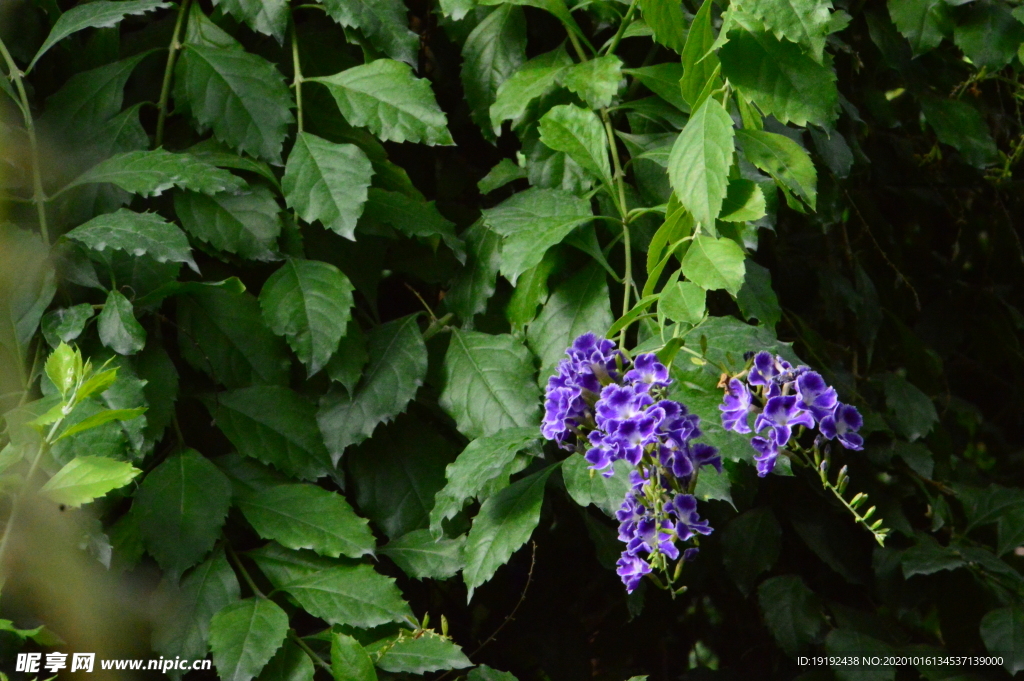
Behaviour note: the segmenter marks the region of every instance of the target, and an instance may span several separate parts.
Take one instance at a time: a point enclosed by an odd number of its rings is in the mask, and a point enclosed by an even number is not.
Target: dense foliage
[[[1008,0],[732,0],[585,0],[323,0],[318,5],[276,0],[23,0],[0,4],[0,381],[3,598],[0,667],[23,651],[97,652],[100,657],[207,657],[224,681],[377,678],[578,679],[1000,679],[1024,669],[1023,297],[1018,164],[1024,151],[1024,8]],[[801,655],[917,655],[905,666],[798,666]],[[564,352],[585,333],[604,368]],[[997,665],[942,664],[943,655],[999,657]],[[630,515],[645,503],[662,516]]]

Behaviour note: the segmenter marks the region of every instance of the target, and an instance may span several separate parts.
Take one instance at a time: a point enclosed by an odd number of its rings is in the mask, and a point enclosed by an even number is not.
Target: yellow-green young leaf
[[[742,248],[730,239],[700,235],[694,239],[682,260],[682,272],[687,279],[701,287],[708,290],[725,289],[735,297],[743,284],[745,274],[744,255]]]
[[[464,567],[464,555],[465,535],[453,539],[435,539],[427,529],[415,530],[393,540],[380,549],[380,553],[389,557],[409,576],[416,579],[447,579],[458,573]]]
[[[336,557],[343,554],[354,559],[374,552],[375,540],[368,527],[368,520],[358,517],[343,496],[310,484],[290,484],[277,486],[241,497],[237,503],[240,510],[261,537],[274,540],[290,549],[311,549],[322,555]]]
[[[781,39],[785,39],[807,48],[816,61],[821,62],[827,35],[830,31],[831,0],[747,0],[739,4],[742,9],[763,21],[765,27]]]
[[[677,282],[674,286],[665,289],[659,301],[659,310],[668,318],[673,321],[694,324],[698,323],[703,318],[706,308],[706,290],[691,282]]]
[[[159,195],[169,188],[174,187],[210,194],[226,191],[239,191],[246,186],[243,180],[229,172],[184,153],[172,153],[162,149],[123,152],[110,157],[94,166],[72,181],[63,191],[79,185],[98,183],[112,183],[126,191],[146,197]]]
[[[606,183],[611,183],[611,173],[608,155],[608,142],[604,127],[597,115],[593,111],[569,104],[552,107],[540,120],[539,126],[540,140],[552,150],[564,152],[578,164]]]
[[[353,287],[348,278],[334,266],[326,262],[294,258],[286,261],[264,284],[259,298],[264,320],[274,333],[284,336],[295,353],[307,367],[309,375],[313,375],[326,365],[336,351],[348,324],[353,303]]]
[[[950,4],[944,0],[888,0],[887,4],[890,16],[899,31],[910,43],[915,57],[939,46],[943,38],[951,35],[954,27]]]
[[[714,98],[708,97],[701,106],[691,117],[673,146],[669,160],[669,179],[680,202],[707,231],[714,231],[714,222],[718,215],[727,192],[728,176],[734,149],[734,132],[732,120],[725,108]]]
[[[466,100],[470,107],[471,115],[487,139],[494,140],[497,126],[491,126],[490,108],[495,103],[499,88],[518,68],[525,60],[526,36],[526,24],[522,8],[509,3],[498,6],[477,25],[466,40],[462,52],[463,62],[461,76]]]
[[[279,43],[283,43],[284,35],[288,20],[288,5],[287,0],[213,0],[213,4],[246,24],[255,31],[275,37]]]
[[[768,173],[778,184],[799,197],[814,210],[816,206],[816,170],[807,152],[793,140],[783,135],[757,130],[738,130],[737,136],[741,149],[748,160],[758,168]]]
[[[538,523],[547,479],[559,464],[555,464],[516,482],[486,500],[475,518],[467,540],[466,551],[466,567],[462,574],[468,589],[467,601],[471,599],[476,588],[491,579],[498,568],[506,563],[515,551],[527,541]]]
[[[132,304],[118,290],[111,290],[108,294],[105,304],[97,320],[97,329],[101,342],[107,347],[122,355],[131,355],[139,351],[145,346],[146,338],[146,332],[135,318]]]
[[[734,179],[729,182],[727,191],[718,220],[728,222],[742,222],[758,220],[766,215],[766,202],[763,192],[758,184],[750,180],[740,179]]]
[[[685,29],[685,20],[682,10],[682,4],[673,0],[641,0],[640,5],[644,20],[653,32],[655,41],[679,53],[683,52],[687,33]],[[693,24],[690,28],[691,35],[693,30]]]
[[[489,435],[512,426],[536,426],[539,421],[539,391],[534,380],[534,369],[532,357],[522,343],[509,334],[487,334],[478,332],[453,330],[443,367],[444,386],[439,399],[440,406],[454,418],[460,432],[471,438]]]
[[[400,142],[408,141],[433,145],[451,145],[453,141],[447,128],[446,115],[439,109],[428,80],[415,78],[408,64],[388,59],[379,59],[372,62],[351,68],[331,76],[305,79],[326,86],[336,102],[343,116],[353,126],[366,127],[381,140]]]
[[[524,63],[506,80],[498,88],[495,102],[490,106],[490,119],[495,132],[499,131],[502,121],[519,118],[526,110],[531,101],[549,92],[556,84],[559,78],[573,63],[562,45],[555,50],[542,54]]]
[[[575,65],[565,71],[561,76],[561,82],[570,90],[576,93],[593,109],[599,109],[609,106],[617,93],[619,84],[622,79],[622,62],[616,55],[605,55]]]
[[[127,463],[104,457],[84,456],[73,459],[61,469],[40,489],[40,493],[54,502],[76,508],[127,484],[142,471]]]
[[[682,53],[683,75],[679,83],[683,99],[693,107],[719,65],[719,59],[713,52],[709,54],[714,42],[710,11],[712,0],[705,0],[690,27]]]
[[[460,647],[449,639],[429,631],[420,637],[401,637],[385,650],[376,663],[382,670],[395,673],[423,674],[428,672],[451,669],[460,669],[472,666],[472,662],[465,656]]]
[[[61,344],[74,340],[80,336],[87,322],[94,314],[94,309],[90,303],[82,303],[68,308],[52,310],[44,315],[40,324],[45,340],[54,348],[58,348]]]
[[[57,348],[47,359],[45,365],[45,371],[47,376],[61,394],[66,395],[74,387],[82,370],[82,359],[80,353],[62,341]]]
[[[565,358],[565,350],[581,333],[592,332],[601,337],[614,320],[610,306],[606,271],[597,263],[591,263],[556,288],[545,304],[537,319],[529,325],[527,336],[528,345],[541,362],[542,376],[553,369],[560,359]]]
[[[352,637],[340,632],[333,632],[331,638],[331,668],[335,681],[377,681],[377,676],[374,664],[366,650]]]
[[[288,615],[274,602],[266,598],[252,597],[226,605],[212,617],[210,628],[210,647],[213,654],[213,660],[222,681],[248,681],[260,673],[284,642],[288,631]]]
[[[116,367],[92,375],[80,386],[76,394],[79,401],[83,400],[89,396],[94,394],[103,392],[114,383],[117,377],[118,370]]]
[[[680,85],[684,72],[682,66],[674,61],[665,63],[630,69],[624,69],[623,72],[634,77],[650,90],[663,99],[682,111],[689,113],[691,108],[682,95]]]
[[[126,209],[121,209],[115,212],[98,216],[68,232],[64,237],[78,242],[93,250],[102,251],[107,248],[124,251],[135,256],[148,254],[159,262],[176,262],[187,263],[195,272],[199,271],[193,259],[187,237],[178,227],[168,222],[155,213],[139,213]]]
[[[282,185],[288,206],[295,209],[301,218],[309,223],[319,219],[327,228],[353,241],[357,221],[362,213],[373,169],[365,153],[354,144],[336,144],[305,132],[299,134],[288,159]]]
[[[263,185],[254,185],[251,190],[238,194],[223,192],[211,196],[185,191],[174,193],[175,212],[185,230],[218,250],[236,254],[245,259],[267,261],[278,259],[277,250],[277,240],[282,228],[279,205],[270,189]]]
[[[69,35],[87,28],[115,27],[125,16],[143,14],[157,9],[171,7],[170,3],[153,0],[131,0],[124,2],[116,2],[105,0],[93,2],[76,6],[63,13],[58,17],[45,41],[36,53],[26,70],[30,71],[38,60],[53,46]]]
[[[116,420],[121,421],[128,421],[137,418],[145,413],[146,409],[144,406],[139,408],[104,410],[86,418],[63,431],[55,442],[74,435],[103,425]]]
[[[406,6],[399,0],[321,0],[329,16],[343,26],[358,28],[362,34],[366,36],[375,48],[394,59],[415,65],[419,44],[419,37],[409,29],[409,21]]]

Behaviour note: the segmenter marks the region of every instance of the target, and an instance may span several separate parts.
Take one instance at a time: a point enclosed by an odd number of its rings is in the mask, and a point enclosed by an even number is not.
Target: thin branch
[[[190,8],[191,0],[183,0],[179,10],[172,36],[165,68],[158,105],[158,118],[154,142],[154,146],[158,148],[162,145],[171,84],[176,57],[183,45],[180,41],[182,26]]]

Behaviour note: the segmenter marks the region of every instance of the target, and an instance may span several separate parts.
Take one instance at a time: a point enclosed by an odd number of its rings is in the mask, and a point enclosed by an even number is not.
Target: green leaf
[[[714,76],[720,65],[718,56],[711,51],[714,40],[710,10],[713,3],[709,0],[705,0],[695,17],[686,36],[686,42],[682,52],[683,73],[679,85],[682,97],[691,107],[695,105],[708,83]]]
[[[135,318],[132,304],[119,291],[111,290],[108,294],[103,309],[97,319],[97,328],[101,342],[116,352],[123,355],[130,355],[139,351],[144,347],[146,339],[146,332]]]
[[[418,674],[447,669],[459,669],[472,666],[472,662],[465,656],[460,647],[449,639],[430,632],[418,637],[401,637],[385,650],[376,663],[382,670],[395,673],[404,672]]]
[[[243,22],[255,31],[261,33],[275,37],[279,43],[283,43],[285,30],[288,22],[288,4],[286,0],[213,0],[213,4],[228,14]]]
[[[781,320],[782,314],[777,297],[771,285],[771,275],[769,270],[747,258],[745,262],[745,275],[742,286],[737,295],[736,299],[742,314],[746,319],[755,318],[762,324],[772,328]]]
[[[485,665],[479,665],[468,673],[467,681],[518,681],[512,673],[499,671]],[[629,681],[646,681],[646,677],[634,677]]]
[[[640,5],[644,20],[653,32],[655,41],[679,53],[684,53],[684,46],[687,39],[687,33],[684,27],[686,22],[683,15],[681,3],[670,0],[641,0]],[[690,34],[692,35],[693,27],[691,23]]]
[[[294,642],[286,639],[282,646],[266,665],[258,677],[258,681],[313,681],[316,669],[312,660],[307,653]]]
[[[771,569],[779,558],[781,547],[781,529],[770,507],[762,506],[750,510],[733,519],[726,527],[722,539],[724,565],[727,571],[740,590],[745,596],[750,594],[760,574]]]
[[[266,598],[252,597],[226,605],[213,616],[210,627],[210,645],[217,670],[222,681],[248,681],[260,673],[284,642],[288,631],[288,616],[277,604]]]
[[[211,375],[217,381],[228,388],[241,387],[256,384],[286,384],[289,362],[284,341],[273,335],[263,322],[257,300],[247,293],[240,293],[217,286],[204,284],[190,288],[186,294],[180,297],[178,306],[179,344],[182,354],[194,367]]]
[[[887,374],[883,380],[886,404],[893,417],[894,425],[899,433],[912,442],[927,435],[938,421],[938,415],[932,400],[922,391],[902,377],[894,374]]]
[[[821,63],[827,35],[830,31],[830,0],[758,0],[742,3],[742,8],[761,20],[766,29],[773,32],[780,40],[785,39],[809,49],[810,53],[817,62]]]
[[[1012,676],[1024,668],[1024,611],[1019,607],[1011,606],[990,611],[982,619],[980,625],[980,633],[986,647],[990,654],[1004,657],[1003,665]]]
[[[738,90],[746,102],[754,102],[764,113],[774,115],[780,122],[804,126],[809,122],[829,129],[837,117],[838,93],[835,83],[836,76],[831,66],[819,64],[796,44],[779,40],[763,30],[735,30],[728,33],[728,41],[719,51],[723,74]]]
[[[345,335],[340,340],[337,352],[326,366],[326,370],[332,381],[340,382],[351,394],[361,377],[363,369],[368,359],[366,347],[366,338],[357,323],[350,319]]]
[[[690,281],[707,290],[726,289],[733,295],[737,295],[743,283],[745,275],[745,257],[742,249],[731,239],[699,235],[693,240],[682,261],[682,272]]]
[[[299,134],[288,159],[282,185],[288,206],[296,210],[299,216],[308,223],[319,219],[327,228],[353,241],[357,221],[362,213],[373,170],[368,158],[360,148],[351,144],[336,144],[304,132]]]
[[[159,262],[176,262],[187,263],[195,272],[199,271],[193,259],[187,237],[180,229],[154,213],[137,213],[124,208],[115,212],[98,216],[68,232],[65,237],[98,251],[106,249],[121,250],[136,256],[148,254]]]
[[[290,346],[312,375],[320,371],[332,357],[345,333],[351,315],[353,286],[345,275],[333,265],[320,261],[291,258],[267,279],[261,291],[259,300],[264,319],[274,333],[285,336]]]
[[[62,341],[59,346],[52,352],[45,362],[44,369],[47,376],[62,396],[67,395],[75,386],[83,371],[81,354]]]
[[[447,484],[436,494],[433,507],[430,513],[430,529],[435,539],[440,539],[442,535],[442,522],[455,516],[462,508],[465,502],[480,495],[492,480],[503,477],[506,485],[517,454],[539,439],[539,431],[534,427],[514,427],[502,430],[494,434],[473,440],[445,470]]]
[[[151,52],[147,51],[119,61],[72,75],[57,92],[47,98],[45,111],[38,121],[39,126],[58,135],[71,135],[87,137],[94,133],[98,136],[106,133],[102,125],[121,112],[125,85],[135,68]]]
[[[445,298],[446,307],[465,321],[471,320],[475,315],[485,311],[487,302],[494,293],[497,275],[500,268],[501,236],[486,227],[480,219],[463,233],[467,248],[467,261],[465,267],[460,270]]]
[[[437,209],[434,201],[426,202],[412,198],[400,192],[371,188],[365,214],[367,219],[392,226],[407,236],[429,238],[440,237],[460,262],[465,262],[466,255],[465,246],[455,233],[455,224],[443,216]]]
[[[734,149],[734,132],[732,120],[725,108],[714,98],[709,97],[691,117],[673,146],[669,161],[669,178],[680,202],[706,230],[714,230],[714,221],[719,214],[727,191],[729,170]]]
[[[674,321],[696,324],[703,319],[706,309],[706,290],[691,282],[677,282],[674,286],[664,288],[659,303],[659,310],[668,318]]]
[[[553,107],[541,118],[538,129],[541,141],[551,149],[565,153],[577,163],[607,184],[611,183],[611,173],[607,150],[607,137],[602,123],[595,112],[570,104]]]
[[[627,462],[621,460],[614,463],[612,476],[606,478],[602,473],[592,470],[588,461],[580,453],[573,453],[562,463],[562,474],[566,489],[575,502],[581,506],[595,505],[607,515],[614,517],[615,511],[620,508],[626,495],[630,488],[629,473],[632,468]]]
[[[469,105],[472,119],[480,128],[486,138],[493,140],[499,126],[491,124],[490,108],[496,101],[499,88],[525,61],[526,35],[526,24],[522,8],[507,2],[498,6],[477,25],[466,40],[462,50],[463,62],[461,76],[466,101]]]
[[[373,662],[365,649],[352,637],[340,632],[332,632],[331,645],[331,667],[335,681],[377,681],[377,676]]]
[[[139,525],[149,550],[163,569],[178,574],[201,560],[210,550],[218,539],[230,505],[231,489],[230,482],[218,468],[194,450],[187,449],[164,461],[146,476],[136,493],[132,512],[138,513]]]
[[[574,228],[591,220],[592,212],[589,202],[566,191],[550,189],[532,188],[514,195],[497,206],[483,211],[483,218],[486,225],[505,238],[502,247],[501,260],[501,272],[514,285],[519,275],[539,263],[547,249],[561,242]]]
[[[896,652],[892,646],[860,631],[841,627],[830,631],[824,643],[825,652],[835,660],[865,659],[874,657],[884,659]],[[835,681],[894,681],[896,674],[896,667],[891,665],[862,665],[837,665],[833,668]]]
[[[280,189],[278,178],[271,170],[269,165],[262,161],[255,160],[247,156],[240,155],[229,150],[214,138],[211,137],[194,145],[185,151],[193,157],[215,166],[223,168],[230,168],[253,173],[265,179],[276,189]]]
[[[425,143],[431,145],[451,145],[453,141],[447,128],[447,118],[438,106],[428,80],[415,78],[407,64],[387,59],[378,60],[348,69],[332,76],[305,79],[326,86],[334,98],[343,116],[353,126],[366,127],[383,141]]]
[[[593,109],[601,109],[609,106],[617,93],[619,84],[622,79],[622,62],[616,55],[604,55],[572,66],[561,75],[561,81],[568,89],[577,94]]]
[[[144,408],[120,409],[112,409],[100,411],[78,422],[64,430],[54,443],[63,439],[114,421],[127,421],[135,419],[141,416],[147,410]]]
[[[892,20],[901,34],[910,42],[915,57],[933,49],[939,45],[944,37],[952,34],[954,25],[950,12],[950,4],[944,0],[888,0],[887,5]]]
[[[735,510],[735,504],[732,499],[731,488],[732,483],[728,468],[724,468],[721,472],[709,466],[704,466],[701,470],[693,494],[700,501],[722,500],[730,504]]]
[[[764,194],[759,185],[754,181],[742,179],[733,179],[729,183],[726,195],[722,205],[721,214],[717,219],[727,222],[744,222],[758,220],[766,215],[766,203]]]
[[[965,12],[959,16],[954,32],[954,42],[971,61],[975,68],[985,67],[991,71],[999,70],[1008,64],[1016,54],[1019,47],[1024,40],[1024,25],[1015,18],[1008,7],[994,3],[978,3],[965,8]]]
[[[523,64],[498,86],[495,101],[489,109],[491,123],[495,132],[499,131],[501,124],[504,120],[516,120],[522,116],[531,102],[549,92],[556,84],[561,76],[573,63],[562,45],[557,49],[537,56]]]
[[[368,564],[341,565],[310,572],[283,583],[275,583],[276,587],[291,594],[307,612],[330,623],[366,628],[412,617],[412,612],[393,580],[374,571]]]
[[[90,303],[82,303],[71,307],[52,310],[46,313],[41,320],[41,329],[44,337],[49,345],[54,348],[58,348],[61,344],[74,340],[79,337],[84,330],[86,323],[94,316],[94,309]],[[51,376],[51,380],[59,387],[59,383]]]
[[[529,351],[510,334],[492,335],[478,332],[453,330],[443,367],[444,386],[439,397],[439,405],[454,418],[460,432],[471,438],[486,436],[512,426],[536,426],[539,421],[539,392],[534,381],[534,366]]]
[[[477,186],[481,195],[485,195],[518,179],[523,179],[527,177],[526,171],[509,158],[503,158],[478,182]]]
[[[998,544],[997,555],[1002,556],[1024,544],[1024,508],[1014,508],[999,518],[997,529]]]
[[[758,599],[768,627],[780,647],[791,657],[795,657],[809,645],[819,642],[825,628],[825,623],[822,613],[822,606],[816,594],[807,587],[798,575],[783,575],[765,580],[758,589]]]
[[[555,289],[537,318],[528,328],[527,342],[532,351],[541,360],[542,374],[555,366],[565,355],[565,350],[579,335],[591,331],[601,338],[614,321],[609,301],[609,293],[605,271],[598,263],[591,263]]]
[[[39,491],[53,502],[76,508],[127,484],[142,471],[126,463],[105,457],[93,456],[82,456],[72,460],[59,470]]]
[[[916,575],[928,575],[943,571],[957,569],[966,565],[962,556],[954,548],[941,546],[933,539],[925,534],[919,537],[919,543],[903,552],[900,562],[904,579],[908,579]]]
[[[966,102],[925,97],[920,102],[923,115],[941,142],[957,149],[967,163],[980,169],[998,163],[999,153],[988,126],[978,110]]]
[[[221,251],[237,254],[244,259],[266,261],[278,259],[277,250],[277,241],[282,229],[279,205],[270,189],[262,185],[254,185],[250,191],[238,194],[224,192],[209,196],[187,191],[174,193],[174,206],[176,215],[187,232]]]
[[[171,153],[161,148],[150,151],[131,151],[114,155],[89,169],[60,191],[81,185],[95,183],[112,183],[124,190],[144,197],[157,196],[172,187],[176,187],[209,194],[225,191],[238,192],[246,185],[241,179],[229,172],[184,153]]]
[[[153,0],[130,0],[119,2],[104,0],[98,0],[82,5],[76,6],[61,14],[54,23],[49,34],[32,59],[25,72],[31,71],[35,64],[49,49],[69,35],[87,28],[115,27],[125,16],[142,14],[151,11],[172,6],[170,3]]]
[[[323,437],[335,466],[347,446],[361,442],[370,436],[379,423],[389,421],[403,411],[422,383],[427,370],[427,352],[414,314],[374,328],[368,335],[369,362],[361,382],[351,394],[334,388],[321,399],[317,419]]]
[[[315,480],[327,474],[331,468],[330,459],[317,430],[315,405],[307,399],[285,387],[267,385],[244,388],[221,393],[209,402],[211,412],[218,426],[240,453],[271,465],[291,476],[306,480]]]
[[[261,537],[274,540],[287,548],[296,549],[311,549],[322,555],[336,557],[343,555],[354,558],[373,553],[376,543],[366,520],[357,516],[343,496],[310,484],[288,484],[274,487],[244,496],[237,501],[239,509]]]
[[[689,113],[690,107],[683,97],[680,88],[683,69],[679,63],[673,62],[630,69],[624,69],[623,72],[632,76],[650,90],[660,97],[680,110]]]
[[[177,105],[187,111],[201,132],[211,128],[216,138],[233,149],[266,159],[273,163],[280,163],[282,148],[288,126],[294,122],[291,112],[292,100],[281,74],[272,63],[259,56],[244,51],[237,46],[223,47],[189,41],[180,54],[175,69],[174,99]]]
[[[816,187],[817,177],[816,170],[807,152],[795,142],[786,136],[768,132],[753,130],[738,130],[737,135],[743,153],[752,164],[771,175],[775,182],[803,199],[812,209],[816,209]]]
[[[505,315],[511,326],[514,334],[520,335],[527,325],[535,319],[538,306],[549,297],[548,282],[549,277],[558,264],[558,253],[550,249],[544,256],[540,263],[526,271],[518,278],[515,288],[505,310]]]
[[[173,580],[165,578],[157,594],[167,591],[169,611],[154,619],[153,648],[164,656],[199,659],[207,655],[210,623],[213,616],[224,607],[239,600],[240,590],[237,578],[227,559],[223,549],[217,549],[212,556],[189,573],[182,581],[179,587],[174,586]]]
[[[554,464],[542,470],[518,481],[489,498],[482,504],[479,514],[475,517],[466,543],[466,565],[463,574],[468,590],[467,601],[471,599],[476,588],[490,580],[498,568],[506,563],[515,551],[527,541],[538,523],[544,494],[544,487],[548,477],[559,464]]]
[[[404,4],[398,0],[321,0],[331,18],[343,26],[358,28],[369,40],[375,48],[394,59],[415,65],[419,46],[418,36],[409,29],[408,12]]]
[[[408,575],[416,579],[430,579],[445,580],[457,574],[464,567],[464,556],[465,536],[454,539],[443,538],[436,540],[428,529],[418,529],[393,540],[380,549],[380,553],[389,557]]]

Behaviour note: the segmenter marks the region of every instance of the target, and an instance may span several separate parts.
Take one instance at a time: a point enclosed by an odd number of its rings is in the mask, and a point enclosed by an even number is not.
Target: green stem
[[[567,27],[568,36],[580,61],[582,62],[589,61],[577,37],[572,29]]]
[[[191,0],[184,0],[181,4],[169,47],[169,53],[166,63],[158,106],[158,118],[154,142],[155,147],[159,148],[163,142],[164,131],[170,92],[170,88],[176,56],[182,47],[180,40],[182,27],[189,11]]]
[[[294,630],[289,629],[288,633],[288,637],[306,653],[315,664],[317,664],[326,670],[333,673],[330,665],[324,662],[322,658],[313,651],[297,634]]]
[[[49,238],[45,204],[47,200],[43,188],[39,156],[38,142],[31,113],[31,109],[23,81],[21,72],[3,41],[0,39],[0,53],[9,70],[9,78],[15,85],[20,100],[19,107],[22,111],[27,135],[29,139],[33,182],[33,194],[32,201],[36,207],[41,234],[45,243],[49,246]]]
[[[269,600],[265,594],[258,587],[234,550],[227,538],[225,537],[224,543],[227,555],[238,570],[242,574],[243,578],[255,595],[262,599]]]
[[[613,163],[614,173],[613,180],[617,186],[617,197],[613,192],[612,199],[617,205],[621,220],[622,236],[625,256],[624,287],[622,314],[625,315],[630,309],[631,288],[633,284],[632,275],[632,266],[631,243],[627,217],[628,213],[625,195],[624,175],[610,118],[606,109],[602,109],[600,113],[604,124]],[[624,326],[619,335],[619,345],[624,348],[625,342],[626,330]]]
[[[617,48],[630,21],[638,5],[638,0],[633,0],[623,18],[617,31],[605,53],[606,55],[613,54]]]
[[[294,73],[293,82],[295,93],[297,109],[297,129],[299,133],[303,133],[303,111],[302,88],[303,78],[301,67],[298,46],[297,30],[293,15],[292,22],[292,29],[291,34],[293,69]]]

